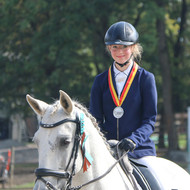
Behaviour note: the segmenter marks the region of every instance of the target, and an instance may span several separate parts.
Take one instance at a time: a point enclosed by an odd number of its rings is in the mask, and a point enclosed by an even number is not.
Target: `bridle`
[[[38,168],[35,170],[36,180],[41,180],[49,190],[59,190],[50,182],[43,178],[44,177],[50,176],[65,179],[67,180],[66,186],[66,190],[78,190],[85,186],[86,186],[99,180],[106,176],[107,174],[111,172],[114,167],[119,163],[128,152],[127,152],[120,157],[107,171],[100,176],[86,183],[79,186],[73,187],[71,187],[72,181],[72,177],[75,175],[76,161],[80,144],[81,136],[81,123],[78,114],[76,114],[76,119],[71,119],[67,118],[53,124],[48,124],[40,123],[40,127],[47,128],[53,128],[65,123],[69,122],[77,124],[76,125],[76,130],[75,134],[74,143],[71,155],[65,171],[55,170],[44,168]],[[71,172],[68,171],[68,169],[71,163],[71,162],[73,158],[74,160],[72,167]],[[60,190],[64,190],[62,187]]]
[[[39,180],[41,180],[46,186],[49,190],[57,190],[57,188],[50,182],[44,179],[43,177],[51,176],[60,178],[68,180],[67,181],[66,188],[67,190],[71,189],[72,177],[75,175],[76,161],[78,155],[78,151],[80,143],[81,137],[81,125],[80,120],[78,114],[76,115],[76,119],[71,119],[67,118],[53,124],[45,124],[41,122],[40,123],[40,127],[47,128],[53,128],[65,123],[71,122],[76,124],[76,130],[75,134],[74,143],[71,155],[65,171],[55,170],[44,168],[38,168],[35,170],[35,174],[37,178],[36,181]],[[72,167],[71,172],[68,171],[68,169],[71,163],[72,159],[74,159],[74,161]]]

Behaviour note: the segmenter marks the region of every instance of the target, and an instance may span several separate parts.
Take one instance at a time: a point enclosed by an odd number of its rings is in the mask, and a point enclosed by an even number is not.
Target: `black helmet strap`
[[[117,64],[121,67],[123,67],[128,64],[133,55],[132,53],[130,57],[125,63],[121,64],[117,62],[114,62]]]

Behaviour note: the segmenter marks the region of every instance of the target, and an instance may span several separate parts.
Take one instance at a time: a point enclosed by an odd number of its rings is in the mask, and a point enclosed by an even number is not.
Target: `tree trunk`
[[[158,19],[157,20],[157,24],[158,40],[159,62],[161,66],[161,70],[163,82],[162,84],[163,96],[163,126],[166,127],[168,133],[168,137],[169,149],[172,150],[176,150],[178,146],[177,136],[176,129],[174,125],[172,102],[172,85],[170,68],[168,55],[167,48],[165,30],[165,24],[164,19],[160,18]]]
[[[174,66],[177,68],[184,63],[184,56],[185,42],[184,33],[187,27],[186,28],[187,12],[187,5],[186,0],[182,0],[181,5],[181,13],[180,17],[181,19],[180,24],[180,28],[179,30],[177,39],[175,44],[174,45]],[[175,105],[174,109],[176,112],[180,112],[182,108],[181,105],[182,105],[181,102],[179,91],[179,89],[173,89],[175,90],[173,94],[173,105]],[[180,74],[179,76],[177,72],[173,77],[173,82],[174,80],[176,84],[180,84],[181,76]]]
[[[163,119],[163,111],[162,109],[160,121],[159,132],[159,137],[158,148],[165,148],[165,141],[164,137],[165,131],[165,126],[162,124],[164,124]]]

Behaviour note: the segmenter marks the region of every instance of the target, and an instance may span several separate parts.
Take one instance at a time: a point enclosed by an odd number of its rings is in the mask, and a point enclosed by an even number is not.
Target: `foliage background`
[[[17,112],[28,114],[28,105],[26,104],[25,97],[27,93],[48,102],[58,98],[59,94],[59,89],[66,91],[72,98],[77,99],[88,106],[90,94],[90,90],[95,76],[108,68],[112,61],[105,49],[104,42],[104,35],[109,26],[115,22],[122,20],[127,21],[134,25],[140,34],[140,42],[144,50],[141,66],[155,74],[158,92],[158,112],[163,115],[165,102],[168,102],[171,107],[171,113],[185,112],[190,103],[190,81],[189,72],[190,68],[189,59],[190,54],[189,51],[189,16],[188,9],[190,4],[190,0],[160,0],[159,3],[154,0],[116,0],[118,1],[110,0],[52,0],[0,0],[0,106],[6,108],[10,114]],[[165,40],[167,52],[161,51],[158,47],[161,42],[159,37],[160,31],[164,31]],[[171,90],[165,94],[171,93],[171,101],[164,101],[163,89],[167,89],[166,83],[171,80]],[[171,72],[169,75],[162,69],[160,59],[164,53],[168,58],[165,62]],[[165,28],[159,31],[158,20],[164,24]]]

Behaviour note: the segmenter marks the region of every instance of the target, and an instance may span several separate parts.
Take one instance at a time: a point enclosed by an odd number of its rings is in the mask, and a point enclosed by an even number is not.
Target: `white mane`
[[[97,130],[99,134],[102,138],[108,149],[112,154],[109,144],[107,142],[107,141],[104,135],[101,131],[99,126],[96,120],[90,113],[87,108],[80,103],[76,101],[73,101],[75,107],[82,111],[86,116],[87,117],[90,119],[93,124],[93,125]]]

